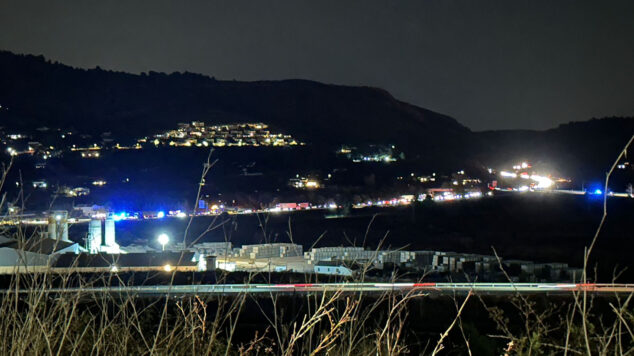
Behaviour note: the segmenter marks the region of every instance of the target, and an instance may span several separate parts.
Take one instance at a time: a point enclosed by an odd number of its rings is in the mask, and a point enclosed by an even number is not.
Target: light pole
[[[168,235],[164,233],[163,233],[159,235],[158,236],[157,238],[158,242],[162,245],[162,249],[164,252],[165,248],[165,245],[168,244],[170,239]]]

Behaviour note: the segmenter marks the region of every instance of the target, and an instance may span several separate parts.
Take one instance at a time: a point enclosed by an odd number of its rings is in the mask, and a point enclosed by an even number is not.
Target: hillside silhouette
[[[10,122],[3,120],[6,124],[29,127],[45,126],[54,127],[71,127],[83,132],[94,133],[109,131],[117,134],[136,137],[166,129],[174,128],[176,123],[197,120],[213,123],[244,122],[265,122],[273,128],[293,134],[306,142],[337,145],[344,143],[355,144],[367,142],[398,144],[401,149],[409,153],[437,153],[462,148],[473,139],[472,132],[452,118],[396,100],[387,92],[378,88],[331,85],[304,80],[261,81],[255,82],[222,81],[206,76],[189,73],[177,73],[167,74],[154,72],[138,75],[94,69],[83,70],[48,61],[43,56],[17,55],[8,52],[0,52],[0,104],[8,106]]]
[[[254,82],[224,81],[198,74],[149,72],[138,75],[99,69],[80,69],[49,61],[42,56],[19,55],[6,51],[0,52],[0,125],[13,129],[31,130],[38,127],[66,128],[97,135],[107,131],[122,139],[134,139],[177,127],[176,123],[198,120],[213,124],[241,122],[263,122],[269,124],[273,130],[291,134],[303,141],[325,150],[331,150],[342,144],[396,144],[409,160],[426,167],[453,166],[464,165],[483,169],[489,166],[508,164],[521,159],[551,164],[563,174],[587,177],[601,177],[634,130],[633,118],[611,118],[569,123],[547,131],[505,130],[499,131],[473,132],[451,117],[399,101],[384,90],[376,88],[333,85],[304,80],[258,81]]]

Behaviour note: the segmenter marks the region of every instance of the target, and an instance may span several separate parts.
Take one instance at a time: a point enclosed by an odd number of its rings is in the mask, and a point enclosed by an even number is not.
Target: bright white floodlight
[[[162,249],[164,252],[165,248],[165,245],[168,244],[170,239],[168,235],[164,233],[161,234],[157,236],[159,237],[157,238],[158,242],[162,245]]]

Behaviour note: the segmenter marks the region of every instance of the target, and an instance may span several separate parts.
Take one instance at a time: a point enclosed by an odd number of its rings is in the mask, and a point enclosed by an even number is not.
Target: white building
[[[314,267],[314,273],[319,274],[335,275],[342,276],[352,276],[352,271],[347,267],[342,264],[324,261],[322,262],[318,262]]]
[[[60,255],[69,253],[78,254],[87,251],[78,244],[70,241],[61,241],[49,238],[45,236],[39,237],[35,237],[22,241],[11,238],[0,236],[0,271],[13,273],[15,268],[46,267]]]

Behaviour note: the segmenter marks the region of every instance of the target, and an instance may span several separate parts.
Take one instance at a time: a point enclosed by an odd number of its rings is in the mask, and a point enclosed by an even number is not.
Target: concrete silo
[[[101,248],[102,240],[102,220],[98,219],[94,219],[90,221],[89,225],[87,243],[87,248],[90,253],[96,253],[100,252]]]
[[[55,240],[61,241],[70,242],[68,235],[68,211],[52,211],[49,216],[48,221],[48,237]]]
[[[102,249],[103,252],[110,253],[121,253],[119,246],[116,242],[115,235],[115,218],[111,215],[105,219],[104,239]]]

